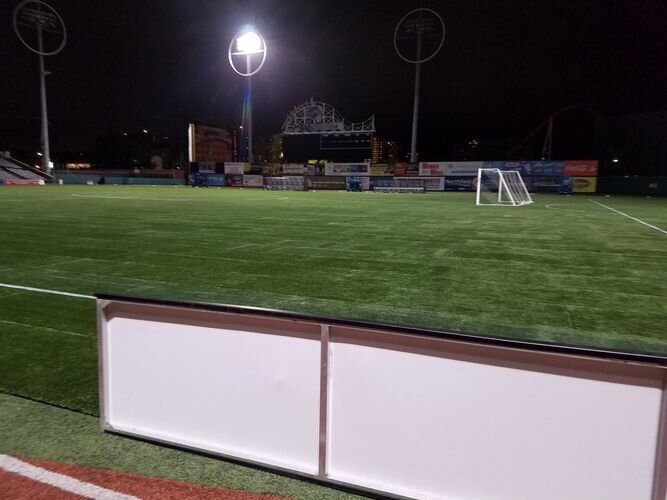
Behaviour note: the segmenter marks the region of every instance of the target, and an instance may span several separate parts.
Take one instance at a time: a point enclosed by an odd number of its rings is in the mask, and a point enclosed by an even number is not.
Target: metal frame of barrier
[[[97,294],[101,419],[104,430],[198,451],[359,492],[395,498],[641,498],[663,500],[667,492],[667,357],[498,338],[255,308]]]

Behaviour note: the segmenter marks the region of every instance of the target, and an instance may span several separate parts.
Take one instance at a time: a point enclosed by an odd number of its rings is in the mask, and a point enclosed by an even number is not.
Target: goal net
[[[518,171],[502,171],[498,169],[488,169],[482,168],[478,170],[476,205],[504,205],[517,206],[534,203]]]

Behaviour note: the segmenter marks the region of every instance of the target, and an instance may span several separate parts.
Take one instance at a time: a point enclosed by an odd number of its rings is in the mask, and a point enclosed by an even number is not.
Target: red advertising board
[[[564,161],[564,176],[579,176],[594,177],[598,175],[598,160],[588,160],[584,161]]]
[[[44,180],[40,179],[5,179],[4,182],[5,185],[40,185],[44,184]]]
[[[225,175],[225,181],[227,186],[236,187],[243,187],[243,180],[244,176],[242,175]]]
[[[398,162],[393,165],[394,176],[416,176],[419,174],[419,170],[418,165],[411,165],[405,162]]]

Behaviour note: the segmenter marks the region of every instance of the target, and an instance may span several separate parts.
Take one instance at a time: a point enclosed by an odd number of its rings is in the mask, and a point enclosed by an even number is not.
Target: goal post
[[[476,205],[517,206],[534,203],[519,172],[515,171],[503,171],[499,169],[491,168],[478,168],[476,199]]]

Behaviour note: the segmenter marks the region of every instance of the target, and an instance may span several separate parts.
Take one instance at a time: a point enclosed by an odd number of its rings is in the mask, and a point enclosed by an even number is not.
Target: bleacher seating
[[[11,172],[6,170],[2,167],[0,165],[0,180],[12,180],[17,178],[15,174]]]
[[[8,166],[4,168],[9,171],[14,174],[15,174],[16,178],[23,179],[43,179],[44,177],[29,170],[20,167],[14,166]]]
[[[7,153],[0,152],[0,179],[8,181],[53,181],[53,177],[36,169],[31,166],[13,158]]]

